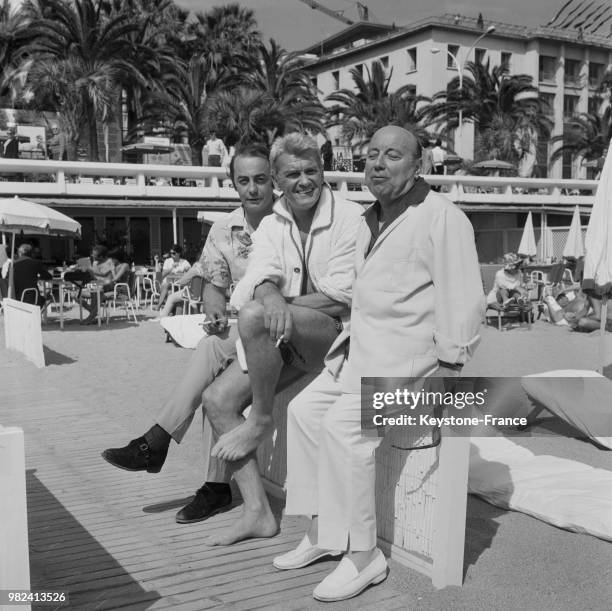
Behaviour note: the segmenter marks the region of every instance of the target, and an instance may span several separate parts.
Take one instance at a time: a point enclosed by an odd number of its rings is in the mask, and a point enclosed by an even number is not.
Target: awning
[[[27,196],[32,201],[57,208],[92,207],[113,210],[129,208],[139,208],[162,209],[168,210],[173,208],[182,209],[191,209],[195,208],[200,210],[204,208],[224,213],[232,210],[239,206],[240,202],[236,200],[192,200],[136,198],[125,199],[99,198],[88,198],[78,197],[62,199],[55,197],[49,197]]]

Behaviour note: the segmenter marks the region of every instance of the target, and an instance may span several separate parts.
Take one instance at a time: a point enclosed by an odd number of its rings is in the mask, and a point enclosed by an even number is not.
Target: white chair
[[[125,282],[120,282],[115,284],[110,302],[111,307],[115,310],[119,307],[123,308],[126,313],[126,317],[129,321],[130,314],[134,317],[134,322],[139,323],[136,316],[135,305],[132,299],[129,283]],[[107,322],[109,317],[108,310],[108,303],[106,312]]]
[[[147,301],[151,302],[150,303],[150,307],[153,307],[154,299],[159,297],[160,294],[159,289],[159,284],[152,278],[148,276],[142,276],[142,290],[144,295],[143,302],[145,309],[147,305]]]

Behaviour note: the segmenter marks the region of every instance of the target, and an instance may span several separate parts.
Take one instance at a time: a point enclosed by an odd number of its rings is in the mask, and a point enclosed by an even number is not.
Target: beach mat
[[[530,451],[503,437],[479,437],[471,440],[470,465],[468,491],[499,507],[524,513],[563,529],[579,533],[589,534],[599,538],[612,541],[612,472],[596,468],[574,461],[547,455],[536,456]]]

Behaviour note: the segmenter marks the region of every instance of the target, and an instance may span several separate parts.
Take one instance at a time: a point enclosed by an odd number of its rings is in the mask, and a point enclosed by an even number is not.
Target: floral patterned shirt
[[[220,288],[227,289],[242,278],[246,269],[248,256],[252,248],[251,234],[253,230],[248,225],[242,208],[237,208],[225,218],[213,224],[204,247],[198,265],[202,267],[204,279]]]

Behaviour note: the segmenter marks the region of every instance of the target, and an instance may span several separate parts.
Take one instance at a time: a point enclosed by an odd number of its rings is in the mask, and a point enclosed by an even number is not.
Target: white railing
[[[231,205],[239,199],[231,185],[225,168],[189,166],[28,160],[0,159],[0,196],[19,195],[25,197],[55,197],[69,205],[71,198],[106,198],[110,206],[130,206],[130,199],[150,199],[152,207],[161,206],[168,207],[170,200],[178,207],[190,205],[202,206],[217,202]],[[481,205],[549,207],[569,208],[577,204],[584,208],[592,206],[597,185],[595,180],[530,179],[514,177],[431,176],[425,178],[431,185],[439,185],[449,198],[459,204],[477,206]],[[373,202],[374,198],[365,185],[363,173],[345,172],[326,172],[326,178],[338,192],[350,199],[363,203]]]

